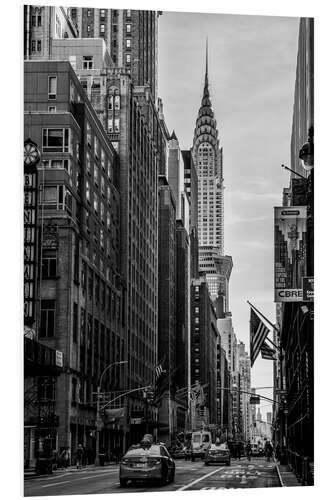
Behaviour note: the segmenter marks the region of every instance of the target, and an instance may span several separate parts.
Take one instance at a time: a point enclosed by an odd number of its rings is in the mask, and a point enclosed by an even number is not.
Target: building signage
[[[36,234],[37,212],[37,170],[36,165],[39,160],[39,152],[36,145],[33,141],[27,140],[24,146],[24,324],[29,326],[33,325],[35,313],[34,309],[35,295],[36,269],[36,259],[37,239]]]
[[[312,277],[304,277],[303,280],[303,291],[302,289],[303,295],[303,301],[313,302],[314,300],[314,278]]]
[[[63,353],[60,351],[56,350],[56,366],[61,367],[63,367]]]
[[[305,274],[306,264],[306,230],[307,210],[307,206],[296,206],[294,207],[274,207],[274,213],[275,219],[274,223],[275,237],[274,269],[275,275],[275,302],[303,302],[303,278]]]

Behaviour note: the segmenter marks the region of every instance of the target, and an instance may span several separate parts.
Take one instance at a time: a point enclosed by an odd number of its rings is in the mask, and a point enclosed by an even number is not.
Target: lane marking
[[[61,484],[70,483],[74,482],[75,481],[80,481],[89,479],[99,477],[105,476],[110,474],[110,472],[107,473],[94,475],[95,476],[90,476],[78,478],[67,481],[59,482],[45,485],[41,486],[43,488],[50,487]]]
[[[222,467],[219,468],[197,479],[186,485],[185,485],[175,491],[182,491],[187,489],[188,488],[210,476],[222,470],[224,468]]]
[[[51,483],[53,484],[42,485],[41,488],[44,488],[51,487],[56,485],[69,483],[72,481],[61,481],[63,482]]]

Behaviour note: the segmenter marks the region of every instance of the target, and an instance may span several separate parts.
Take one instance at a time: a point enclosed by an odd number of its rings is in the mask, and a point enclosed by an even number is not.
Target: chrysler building
[[[211,297],[214,302],[220,292],[224,297],[224,310],[228,312],[228,283],[232,266],[232,258],[224,256],[224,197],[223,174],[223,151],[220,147],[217,126],[210,98],[208,78],[208,45],[206,42],[206,65],[203,95],[196,122],[192,151],[193,162],[198,176],[198,226],[199,248],[199,270],[206,275]]]

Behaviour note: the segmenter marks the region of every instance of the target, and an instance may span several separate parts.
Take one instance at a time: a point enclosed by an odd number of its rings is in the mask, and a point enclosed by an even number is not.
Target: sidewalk
[[[76,466],[70,466],[66,468],[59,468],[55,470],[53,470],[52,475],[53,476],[54,476],[68,472],[79,471],[85,470],[98,469],[97,470],[106,468],[109,466],[114,465],[117,463],[115,462],[109,462],[103,466],[98,466],[98,467],[93,464],[88,465],[83,467],[79,469],[78,470]],[[46,477],[50,475],[48,474],[37,474],[35,468],[30,468],[32,469],[25,469],[24,472],[24,480],[29,479],[35,478]]]
[[[290,487],[301,486],[301,484],[297,479],[296,475],[290,469],[288,465],[282,465],[276,460],[275,459],[275,463],[280,482],[282,487]]]

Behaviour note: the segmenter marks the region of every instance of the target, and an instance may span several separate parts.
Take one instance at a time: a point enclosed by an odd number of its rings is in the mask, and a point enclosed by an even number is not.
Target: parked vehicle
[[[226,443],[221,443],[223,444],[212,444],[207,451],[205,457],[205,465],[209,465],[211,463],[225,463],[226,465],[230,465],[231,456],[230,455],[230,451]]]
[[[125,487],[130,479],[133,482],[140,481],[159,480],[162,485],[165,485],[174,481],[175,473],[175,462],[163,444],[158,444],[146,443],[142,441],[139,445],[134,446],[130,448],[120,461],[119,478],[121,487]]]
[[[207,431],[196,431],[192,432],[191,441],[191,459],[193,462],[197,458],[205,458],[206,452],[211,445],[212,441],[211,432]]]

